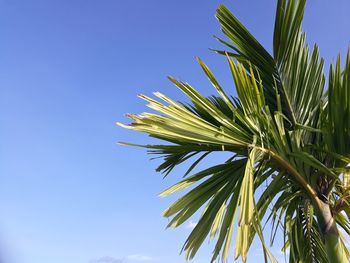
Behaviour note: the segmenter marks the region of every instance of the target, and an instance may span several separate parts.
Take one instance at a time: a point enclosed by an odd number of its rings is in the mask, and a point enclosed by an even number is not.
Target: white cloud
[[[187,225],[186,227],[189,229],[194,229],[196,227],[197,223],[197,222],[190,221]]]
[[[90,261],[90,263],[123,263],[123,260],[121,259],[119,259],[107,256],[106,256],[96,259]]]
[[[135,255],[130,255],[126,257],[126,259],[136,261],[157,261],[160,259],[156,257],[153,257],[145,255],[137,254],[133,254]]]

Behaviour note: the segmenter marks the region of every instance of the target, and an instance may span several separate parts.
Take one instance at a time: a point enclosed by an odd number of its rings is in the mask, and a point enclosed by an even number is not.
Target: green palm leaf
[[[228,40],[219,39],[229,50],[216,51],[226,56],[227,62],[237,93],[237,98],[227,93],[208,66],[198,57],[198,63],[217,94],[206,98],[190,84],[169,77],[170,81],[189,99],[189,103],[177,102],[159,92],[154,93],[155,98],[139,95],[154,112],[128,116],[133,122],[127,125],[118,123],[122,127],[147,134],[165,142],[158,145],[148,145],[122,144],[147,148],[150,154],[164,160],[156,170],[167,176],[176,166],[192,160],[181,181],[159,194],[164,197],[179,191],[186,191],[162,214],[170,219],[168,227],[177,228],[198,212],[202,212],[197,224],[182,247],[187,259],[192,259],[207,238],[215,242],[211,263],[220,258],[224,263],[228,259],[235,230],[234,257],[247,261],[249,248],[256,236],[260,239],[264,253],[264,262],[277,262],[265,242],[265,224],[271,224],[270,244],[274,245],[277,234],[283,233],[284,243],[282,251],[289,251],[289,262],[347,262],[350,258],[340,230],[350,234],[350,139],[350,50],[342,71],[340,59],[330,68],[327,92],[325,88],[324,63],[319,54],[317,45],[311,51],[301,30],[306,0],[278,0],[273,43],[273,55],[269,54],[266,50],[225,6],[219,6],[216,16]],[[223,162],[196,172],[199,164],[204,164],[207,156],[220,151],[226,151],[231,157]]]

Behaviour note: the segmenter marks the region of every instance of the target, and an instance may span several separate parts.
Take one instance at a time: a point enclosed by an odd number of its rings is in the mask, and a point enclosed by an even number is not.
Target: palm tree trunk
[[[334,218],[330,209],[329,205],[320,201],[316,209],[316,215],[318,220],[318,224],[322,234],[328,259],[330,263],[347,263],[348,261],[340,239],[339,232]]]

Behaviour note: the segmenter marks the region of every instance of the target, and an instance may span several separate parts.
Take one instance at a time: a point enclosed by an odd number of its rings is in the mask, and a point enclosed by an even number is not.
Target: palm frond
[[[293,1],[279,0],[277,6],[274,36],[274,57],[271,56],[228,9],[224,6],[220,6],[217,11],[217,17],[225,34],[232,42],[231,44],[223,40],[219,40],[233,50],[233,52],[228,53],[242,63],[247,71],[251,71],[251,67],[260,74],[263,85],[266,101],[271,111],[275,111],[279,105],[276,96],[276,88],[280,98],[281,111],[287,118],[293,127],[298,124],[316,127],[315,116],[322,106],[321,99],[324,89],[323,60],[319,58],[318,50],[316,46],[310,56],[309,49],[305,42],[305,36],[300,29],[305,7],[306,0]],[[223,51],[218,53],[226,53]]]
[[[350,139],[350,49],[342,72],[340,59],[330,68],[328,90],[325,91],[324,63],[315,45],[312,51],[306,43],[305,36],[301,29],[306,0],[278,0],[273,41],[273,56],[263,47],[225,6],[219,6],[216,16],[224,33],[229,40],[217,39],[231,50],[217,52],[226,56],[237,94],[237,98],[225,92],[208,65],[198,58],[197,61],[217,94],[206,98],[190,84],[169,77],[170,81],[190,99],[189,103],[177,102],[159,92],[154,93],[155,99],[144,95],[139,95],[155,113],[129,114],[132,123],[128,125],[117,123],[122,127],[147,134],[166,143],[157,145],[145,145],[125,144],[147,148],[150,154],[163,159],[157,170],[167,176],[174,168],[189,160],[193,160],[181,181],[161,193],[162,197],[181,191],[188,191],[164,211],[163,215],[171,218],[168,227],[175,228],[181,225],[198,211],[203,210],[198,223],[188,237],[183,247],[187,259],[193,258],[206,238],[216,241],[211,261],[217,260],[220,254],[223,262],[227,260],[232,245],[233,233],[237,227],[234,254],[235,258],[247,259],[249,250],[255,237],[260,239],[263,249],[265,262],[276,262],[265,242],[263,222],[271,224],[270,246],[275,243],[276,235],[282,230],[284,238],[283,252],[289,251],[289,262],[314,262],[325,263],[334,257],[340,262],[350,258],[343,239],[337,228],[343,229],[345,233],[350,234]],[[210,153],[224,150],[232,156],[225,162],[194,172]],[[336,244],[336,249],[331,249],[329,244]],[[338,252],[331,256],[328,251]]]

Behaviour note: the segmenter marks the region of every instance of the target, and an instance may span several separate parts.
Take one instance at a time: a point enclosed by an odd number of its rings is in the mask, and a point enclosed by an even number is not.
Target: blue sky
[[[144,103],[135,97],[139,93],[150,94],[154,91],[161,91],[176,99],[183,99],[181,95],[166,79],[166,75],[173,75],[191,83],[208,96],[213,90],[193,58],[198,55],[211,67],[228,91],[233,89],[227,66],[224,59],[208,50],[209,47],[221,47],[211,36],[221,35],[214,14],[219,3],[224,3],[237,15],[267,48],[271,49],[275,2],[271,0],[200,1],[196,0],[161,1],[157,0],[59,0],[0,0],[0,241],[0,251],[5,263],[126,263],[143,262],[178,263],[185,262],[183,255],[178,255],[195,219],[177,230],[165,230],[167,219],[161,217],[161,212],[176,198],[159,199],[157,194],[181,177],[181,167],[165,180],[154,172],[157,162],[151,161],[142,149],[125,148],[117,145],[117,141],[129,141],[138,143],[151,142],[147,137],[116,127],[115,121],[127,122],[124,113],[138,113],[145,110]],[[310,43],[318,42],[328,65],[340,51],[344,55],[349,44],[350,29],[349,0],[340,0],[331,2],[324,1],[309,1],[304,26]],[[205,263],[209,261],[212,246],[205,244],[193,263]],[[254,245],[249,262],[256,262],[262,257],[259,248]]]

